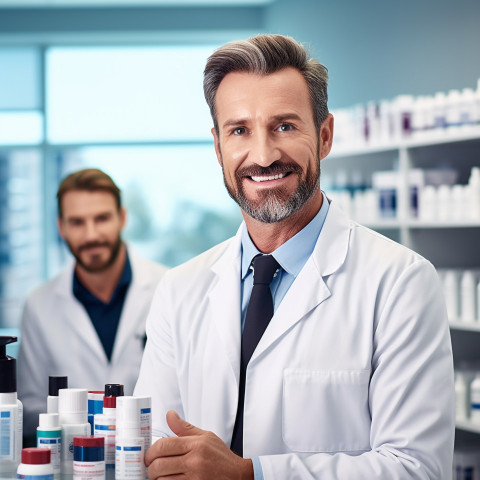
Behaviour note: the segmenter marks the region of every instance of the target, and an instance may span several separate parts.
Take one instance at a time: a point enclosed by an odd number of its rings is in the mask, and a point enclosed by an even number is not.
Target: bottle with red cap
[[[27,480],[53,480],[54,476],[53,467],[51,464],[51,453],[50,449],[44,448],[35,448],[24,448],[21,453],[21,462],[17,470],[17,478]]]
[[[73,480],[105,480],[104,440],[104,437],[96,437],[92,435],[87,436],[77,436],[73,438],[74,449],[73,472]]]

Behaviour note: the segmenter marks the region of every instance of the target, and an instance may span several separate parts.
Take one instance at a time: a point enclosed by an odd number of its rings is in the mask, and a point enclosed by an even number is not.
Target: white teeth
[[[280,174],[279,174],[271,176],[252,176],[251,179],[256,182],[261,182],[274,180],[283,178],[287,175],[284,173]]]

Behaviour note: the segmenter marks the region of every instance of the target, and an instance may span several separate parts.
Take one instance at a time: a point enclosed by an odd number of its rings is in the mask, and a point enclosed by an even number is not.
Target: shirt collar
[[[322,191],[323,199],[322,205],[319,211],[309,224],[308,224],[294,236],[278,248],[272,253],[277,261],[285,271],[296,277],[303,267],[313,251],[319,235],[321,231],[329,209],[329,203],[326,196]],[[250,237],[245,227],[242,232],[241,244],[242,246],[242,280],[247,276],[252,259],[261,252],[257,249]]]
[[[93,302],[93,301],[100,302],[102,301],[91,293],[80,281],[78,277],[75,269],[74,268],[73,283],[72,288],[74,296],[82,302],[88,301]],[[121,276],[110,301],[110,303],[115,300],[116,297],[122,289],[126,287],[131,283],[132,279],[132,271],[131,264],[129,259],[128,250],[126,252],[126,259],[124,267]]]

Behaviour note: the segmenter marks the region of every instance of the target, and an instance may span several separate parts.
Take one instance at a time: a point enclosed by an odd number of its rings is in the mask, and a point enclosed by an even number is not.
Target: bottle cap
[[[104,390],[105,397],[115,396],[116,397],[120,396],[124,396],[124,385],[122,384],[106,384],[105,387],[105,392]]]
[[[40,414],[39,415],[39,427],[42,428],[58,428],[60,427],[59,418],[59,414],[57,413],[42,413]]]
[[[21,462],[24,464],[37,464],[35,465],[44,464],[49,464],[51,461],[51,450],[47,448],[37,448],[31,447],[33,448],[26,448],[22,449],[21,458]]]
[[[108,396],[110,397],[105,396],[104,398],[103,405],[104,408],[116,408],[116,401],[117,397],[115,396]]]
[[[6,354],[6,345],[17,341],[17,337],[11,336],[0,336],[0,393],[9,393],[16,392],[16,359],[7,355]]]
[[[59,390],[59,413],[83,413],[87,414],[88,408],[88,402],[87,391],[86,389],[72,388],[68,388]]]
[[[73,437],[74,446],[77,447],[104,447],[104,443],[105,439],[103,436],[95,436],[92,435],[88,436],[77,436]]]
[[[49,376],[49,391],[48,395],[51,396],[58,396],[58,391],[61,389],[68,388],[68,377],[66,376]]]

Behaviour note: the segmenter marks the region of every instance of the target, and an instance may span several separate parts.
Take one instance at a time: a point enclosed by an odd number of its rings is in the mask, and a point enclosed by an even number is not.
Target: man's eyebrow
[[[301,121],[302,117],[296,113],[292,112],[284,113],[277,115],[271,117],[272,122],[278,122],[292,120],[296,120]],[[235,127],[235,126],[244,125],[248,122],[248,118],[240,118],[236,119],[231,119],[226,121],[222,124],[222,128]]]
[[[249,121],[245,118],[240,118],[238,119],[233,119],[225,121],[222,125],[222,128],[235,127],[233,126],[243,125],[247,123]]]

